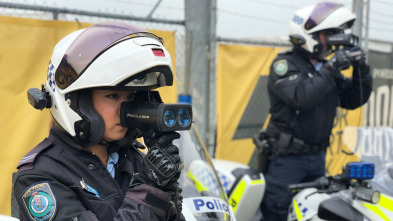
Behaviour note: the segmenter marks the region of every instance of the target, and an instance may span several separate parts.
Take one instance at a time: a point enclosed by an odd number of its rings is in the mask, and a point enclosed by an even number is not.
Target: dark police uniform
[[[151,186],[143,184],[129,189],[129,185],[133,173],[139,172],[143,157],[141,153],[133,147],[118,150],[119,160],[116,166],[116,174],[114,179],[110,174],[99,158],[90,151],[76,144],[71,137],[66,135],[54,126],[48,138],[27,154],[21,161],[18,166],[19,171],[14,186],[14,194],[19,205],[20,215],[20,220],[138,220],[167,220],[174,217],[168,217],[171,206],[169,194]]]
[[[268,83],[268,89],[271,106],[270,112],[271,118],[266,132],[269,137],[273,138],[273,156],[265,177],[267,183],[264,198],[261,206],[262,212],[269,220],[287,220],[286,216],[291,199],[291,195],[287,189],[289,184],[312,181],[319,177],[324,175],[325,157],[326,149],[329,144],[329,140],[336,112],[336,107],[341,107],[347,109],[354,109],[364,104],[368,99],[372,90],[372,78],[368,64],[354,65],[352,78],[346,78],[337,70],[324,62],[318,72],[303,52],[295,48],[290,51],[280,53],[271,65]]]

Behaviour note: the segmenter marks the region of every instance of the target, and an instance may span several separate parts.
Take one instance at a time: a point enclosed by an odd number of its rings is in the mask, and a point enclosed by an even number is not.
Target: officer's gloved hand
[[[349,68],[349,67],[351,64],[351,60],[349,51],[341,49],[335,52],[335,55],[326,63],[338,70],[343,70]]]
[[[178,147],[172,144],[172,140],[180,138],[179,134],[175,132],[162,133],[158,138],[149,138],[145,137],[144,141],[149,148],[149,150],[143,161],[142,170],[133,176],[133,180],[130,186],[142,183],[150,185],[169,193],[171,196],[174,206],[172,213],[175,214],[179,211],[181,211],[181,202],[182,204],[181,189],[177,181],[184,166],[180,159]]]
[[[351,48],[349,52],[350,52],[350,58],[354,66],[365,65],[366,63],[366,54],[364,50],[359,47],[356,46],[356,47]]]
[[[175,181],[179,178],[181,169],[183,169],[184,166],[180,159],[178,147],[172,144],[172,140],[180,138],[179,134],[175,132],[169,132],[161,134],[158,138],[144,138],[145,143],[149,148],[149,150],[143,161],[145,172],[149,181],[151,181],[153,185],[159,188],[165,187],[169,182]]]

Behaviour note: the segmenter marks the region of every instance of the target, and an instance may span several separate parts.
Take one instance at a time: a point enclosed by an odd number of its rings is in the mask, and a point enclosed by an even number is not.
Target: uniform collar
[[[74,137],[71,136],[63,130],[62,130],[55,125],[51,128],[49,135],[49,139],[53,141],[53,143],[58,144],[66,144],[66,146],[73,148],[71,149],[80,150],[85,149],[72,138]]]

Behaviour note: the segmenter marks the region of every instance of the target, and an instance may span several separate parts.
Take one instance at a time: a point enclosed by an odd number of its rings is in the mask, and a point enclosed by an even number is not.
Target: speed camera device
[[[134,100],[132,101],[122,103],[120,112],[121,120],[121,124],[123,127],[140,129],[143,133],[150,132],[155,132],[160,133],[173,131],[188,130],[191,128],[192,118],[192,108],[190,104],[183,104],[179,103],[173,104],[164,104],[161,100],[157,91],[141,91],[136,93]]]

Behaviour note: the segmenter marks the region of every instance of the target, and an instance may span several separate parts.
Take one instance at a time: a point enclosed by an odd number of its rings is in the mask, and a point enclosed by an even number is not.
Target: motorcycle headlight
[[[357,187],[355,193],[356,197],[367,202],[375,204],[379,203],[380,197],[380,192],[376,190],[370,189],[372,188],[361,187]]]

